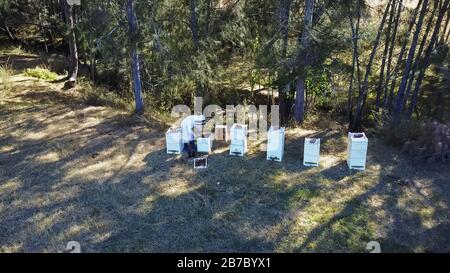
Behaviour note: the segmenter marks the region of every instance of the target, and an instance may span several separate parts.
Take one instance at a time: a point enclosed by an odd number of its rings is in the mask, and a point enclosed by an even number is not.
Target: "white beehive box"
[[[320,156],[320,138],[305,138],[304,144],[304,148],[303,165],[308,166],[319,166]]]
[[[211,153],[212,149],[213,142],[214,138],[214,134],[208,134],[210,135],[206,136],[197,139],[197,152],[204,153]]]
[[[233,125],[230,130],[231,141],[230,148],[230,155],[232,155],[243,156],[247,151],[247,125],[241,124],[233,124]]]
[[[247,140],[246,139],[239,141],[237,140],[233,142],[230,146],[230,155],[243,156],[247,151]]]
[[[247,125],[243,124],[239,124],[235,123],[237,124],[233,124],[230,130],[231,140],[231,142],[236,141],[241,141],[247,138]]]
[[[267,160],[270,160],[277,161],[281,162],[283,157],[284,151],[285,133],[285,129],[284,127],[280,128],[274,128],[272,125],[269,129],[267,136],[268,137],[267,148]]]
[[[180,154],[182,151],[183,146],[181,128],[169,128],[167,132],[166,133],[166,145],[167,153],[170,154]]]
[[[368,139],[364,133],[348,133],[348,137],[347,158],[347,162],[350,169],[365,170],[366,162],[366,157],[368,145]]]

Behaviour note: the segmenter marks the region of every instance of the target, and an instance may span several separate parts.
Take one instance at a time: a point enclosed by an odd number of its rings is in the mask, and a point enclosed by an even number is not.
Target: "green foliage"
[[[423,120],[434,119],[441,122],[446,123],[450,122],[450,57],[448,45],[442,45],[432,56],[432,65],[422,86],[421,91],[423,95],[419,97],[418,109],[415,113],[416,118],[419,118]]]
[[[34,68],[29,68],[24,71],[24,75],[27,76],[36,78],[48,81],[53,81],[57,79],[58,77],[58,75],[47,68],[45,67],[40,67],[38,66]]]
[[[322,69],[313,69],[307,69],[307,76],[305,81],[306,87],[308,91],[308,94],[314,102],[314,105],[319,108],[321,107],[325,107],[330,104],[332,98],[330,82],[329,76],[326,70]]]
[[[6,34],[12,42],[21,43],[28,46],[40,46],[43,44],[50,45],[56,42],[59,34],[63,33],[64,25],[59,14],[60,9],[59,5],[59,1],[37,0],[33,1],[3,0],[0,3],[0,21],[2,25],[2,34]]]
[[[194,46],[191,19],[190,0],[163,0],[159,1],[135,0],[138,23],[137,45],[144,93],[155,100],[154,107],[167,112],[175,105],[182,103],[191,105],[194,94],[199,90],[207,102],[221,105],[245,102],[251,104],[267,103],[275,98],[269,98],[272,90],[284,90],[287,106],[292,105],[295,99],[295,88],[299,74],[306,79],[307,111],[321,111],[347,118],[349,110],[347,104],[349,80],[352,69],[352,39],[350,25],[350,17],[356,22],[358,5],[361,10],[361,25],[358,38],[360,72],[364,75],[385,4],[374,6],[363,0],[345,1],[315,1],[315,12],[310,51],[308,55],[309,65],[300,64],[299,60],[307,52],[298,45],[302,30],[304,1],[292,0],[289,13],[287,43],[283,39],[281,14],[286,0],[211,1],[211,8],[208,12],[207,0],[196,0],[196,7],[199,47]],[[93,76],[94,83],[105,86],[120,98],[132,99],[131,85],[129,32],[124,0],[104,1],[81,1],[81,6],[73,7],[77,18],[75,27],[80,62],[91,70],[83,75]],[[49,49],[67,55],[66,35],[68,31],[58,1],[32,1],[2,0],[0,4],[0,19],[2,34],[14,43],[23,45],[21,50],[4,52],[10,54],[22,54],[30,49],[39,50]],[[427,71],[414,115],[416,119],[434,118],[445,122],[449,120],[448,75],[448,47],[444,44],[437,47],[432,56],[433,71]],[[363,124],[372,125],[376,124],[370,113],[374,110],[375,88],[379,81],[380,67],[386,31],[385,25],[368,81],[369,93],[363,111]],[[392,65],[396,64],[396,55],[400,48],[404,35],[408,34],[408,21],[412,13],[412,8],[405,8],[401,16]],[[40,71],[28,71],[36,77],[50,80],[54,77]],[[353,108],[359,96],[355,73],[353,84]],[[401,77],[404,60],[400,60],[397,77]],[[269,96],[258,94],[259,89],[269,92]]]
[[[119,97],[119,95],[111,91],[104,87],[99,86],[95,86],[90,83],[86,81],[81,81],[79,84],[80,88],[79,88],[81,95],[82,99],[84,100],[86,104],[94,106],[105,106],[122,109],[126,109],[128,110],[132,109],[132,104],[124,98]]]
[[[385,143],[395,146],[400,147],[404,145],[408,141],[417,139],[420,134],[420,128],[421,130],[420,122],[416,120],[408,121],[403,120],[399,121],[395,121],[389,113],[389,112],[381,108],[379,112],[374,112],[373,116],[375,120],[376,127],[376,131],[381,137]]]

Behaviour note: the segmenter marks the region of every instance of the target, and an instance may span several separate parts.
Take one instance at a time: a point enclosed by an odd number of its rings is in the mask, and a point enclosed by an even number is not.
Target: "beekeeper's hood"
[[[206,123],[206,119],[204,115],[195,115],[194,117],[194,121],[196,126],[204,126]]]

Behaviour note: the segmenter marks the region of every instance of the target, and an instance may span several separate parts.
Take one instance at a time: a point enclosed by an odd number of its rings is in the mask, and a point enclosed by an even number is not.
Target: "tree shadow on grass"
[[[415,168],[409,165],[410,160],[400,155],[402,164],[392,164],[390,169],[382,169],[378,176],[376,183],[371,185],[365,192],[357,195],[347,202],[345,206],[325,222],[317,226],[308,233],[307,238],[295,251],[306,251],[310,250],[322,252],[345,252],[353,250],[365,251],[365,243],[374,240],[380,242],[382,252],[449,252],[449,235],[450,226],[448,216],[448,211],[450,186],[444,182],[444,176],[436,176],[425,168]],[[376,160],[383,157],[379,154],[370,159],[372,164],[386,164],[386,160],[380,161]],[[374,149],[373,153],[383,153]]]
[[[425,164],[419,167],[414,168],[405,168],[403,164],[397,164],[385,177],[380,177],[380,181],[384,181],[388,186],[388,190],[384,194],[389,197],[383,208],[386,211],[392,216],[392,221],[387,229],[386,235],[381,240],[386,252],[450,252],[450,221],[449,217],[450,195],[450,186],[448,182],[448,175],[442,168],[446,168],[444,164],[439,163],[437,164]],[[404,157],[404,161],[412,165],[412,160]]]
[[[131,157],[140,140],[145,139],[145,134],[135,134],[135,130],[142,128],[136,125],[124,129],[121,123],[114,125],[118,115],[105,119],[98,124],[69,133],[56,132],[51,135],[46,135],[37,139],[24,139],[17,136],[16,130],[24,130],[29,133],[39,129],[31,123],[27,127],[11,125],[6,131],[12,134],[0,140],[0,144],[13,144],[14,148],[10,151],[2,153],[2,171],[0,175],[3,182],[1,186],[1,205],[9,204],[1,213],[0,221],[3,228],[0,240],[3,248],[7,244],[21,244],[21,249],[32,251],[48,248],[52,238],[78,221],[83,221],[84,214],[77,215],[77,211],[81,212],[86,208],[81,205],[79,193],[86,191],[95,195],[96,191],[106,189],[99,184],[109,182],[103,177],[96,178],[94,173],[88,176],[83,177],[83,171],[76,168],[88,168],[108,160],[108,153],[121,155],[122,166],[118,168],[111,168],[111,177],[115,177],[122,171],[128,160],[122,161],[123,155]],[[70,212],[74,214],[68,215],[61,221],[51,221],[52,214],[66,214]],[[123,138],[131,137],[134,138],[125,142],[127,146],[123,147]],[[65,123],[69,122],[69,118],[58,121]],[[115,146],[128,150],[128,154]],[[73,175],[69,173],[79,171],[80,174]],[[60,148],[69,150],[61,153]],[[147,135],[154,138],[154,132]],[[41,126],[41,130],[45,131],[45,126]],[[54,158],[47,158],[50,154]],[[76,210],[70,211],[73,206]],[[56,234],[50,235],[54,230]],[[116,165],[121,166],[119,161]]]
[[[280,170],[297,173],[298,169],[294,167],[290,168],[274,162],[266,161],[263,153],[254,154],[244,158],[229,156],[226,151],[210,156],[207,170],[194,170],[191,163],[165,155],[165,149],[160,149],[147,155],[145,159],[149,174],[158,180],[159,185],[166,184],[174,189],[151,199],[151,210],[140,218],[146,228],[146,233],[139,235],[143,248],[134,251],[159,251],[234,252],[239,251],[260,252],[275,251],[278,245],[289,233],[289,223],[279,225],[287,218],[291,218],[294,212],[302,209],[310,205],[308,198],[318,196],[323,187],[313,178],[298,184],[273,183]],[[101,246],[112,244],[120,248],[114,250],[122,251],[129,240],[129,233],[118,232]],[[180,192],[177,191],[177,180],[187,188]]]
[[[115,251],[154,251],[183,252],[187,251],[200,252],[228,252],[245,251],[258,252],[273,251],[275,241],[258,236],[254,236],[250,233],[268,228],[275,224],[282,216],[277,208],[284,205],[271,200],[271,196],[276,196],[270,190],[270,185],[263,181],[254,180],[259,177],[249,177],[245,166],[238,171],[239,175],[233,178],[227,178],[228,172],[219,170],[219,162],[229,160],[230,168],[241,166],[245,159],[223,155],[214,155],[209,162],[209,168],[205,170],[193,170],[188,162],[177,159],[172,159],[161,149],[151,153],[145,158],[148,170],[145,176],[158,180],[149,182],[154,187],[141,202],[137,200],[140,213],[133,213],[125,217],[134,220],[136,224],[131,224],[115,229],[114,234],[107,240],[99,244],[100,248]],[[140,172],[136,177],[144,177]]]
[[[426,172],[401,172],[406,163],[396,165],[389,161],[382,161],[383,150],[376,146],[370,146],[369,169],[366,173],[349,173],[343,160],[326,167],[310,168],[302,166],[303,138],[298,138],[287,144],[285,158],[282,163],[267,161],[264,152],[250,152],[244,158],[229,156],[227,150],[209,156],[207,170],[194,170],[192,164],[165,153],[164,132],[148,128],[135,120],[114,114],[102,116],[97,123],[76,127],[91,118],[102,115],[102,108],[80,108],[71,116],[64,117],[64,110],[53,108],[47,116],[43,109],[36,108],[40,118],[33,118],[33,111],[21,113],[31,122],[12,124],[4,129],[6,137],[0,138],[0,146],[13,143],[13,148],[2,153],[0,182],[0,247],[2,251],[61,251],[69,240],[78,240],[84,252],[229,252],[314,251],[337,252],[365,251],[365,242],[376,239],[382,243],[382,249],[396,251],[446,251],[445,233],[448,229],[448,186],[441,177],[432,176]],[[387,175],[398,173],[420,184],[406,187],[388,179]],[[70,131],[52,129],[70,124]],[[29,138],[38,131],[49,133]],[[408,194],[419,200],[414,204]],[[419,183],[422,178],[429,182],[423,184]],[[382,169],[387,164],[392,169]],[[381,165],[381,171],[374,168]]]
[[[263,153],[250,154],[244,158],[228,156],[227,151],[209,156],[208,170],[193,171],[191,165],[181,167],[187,163],[171,158],[161,165],[161,158],[168,157],[162,149],[149,154],[145,159],[152,172],[159,171],[160,183],[169,183],[177,179],[185,180],[190,189],[174,196],[161,195],[153,200],[152,209],[144,217],[151,222],[150,226],[162,224],[156,229],[148,229],[151,238],[144,239],[146,235],[141,235],[142,248],[133,249],[139,251],[167,251],[230,252],[241,251],[256,252],[277,251],[364,252],[367,241],[378,239],[388,251],[389,247],[384,241],[394,239],[396,234],[376,235],[379,225],[375,210],[371,203],[374,197],[380,195],[384,196],[386,219],[398,217],[404,212],[404,208],[397,208],[398,191],[386,192],[391,186],[381,175],[378,182],[361,186],[360,193],[350,197],[343,203],[343,207],[328,217],[326,214],[329,209],[324,207],[323,215],[314,216],[326,221],[308,230],[306,236],[291,248],[284,248],[285,243],[296,235],[291,233],[302,220],[301,211],[316,210],[314,200],[322,199],[319,204],[326,204],[327,198],[342,198],[346,191],[352,191],[367,178],[364,172],[349,173],[344,162],[312,172],[310,168],[301,168],[298,163],[279,163],[266,161]],[[117,244],[122,246],[127,243],[126,234],[119,233],[108,242],[117,242],[119,237],[125,242]],[[438,237],[444,238],[445,224],[439,224],[435,230]],[[405,224],[393,222],[395,229],[405,228]],[[297,177],[301,172],[311,174],[311,178]],[[297,183],[287,183],[296,179],[303,179]],[[416,246],[412,245],[405,249],[412,251]],[[407,238],[409,243],[414,243],[414,238]],[[180,173],[174,178],[170,172]],[[325,183],[319,182],[321,177],[325,177]],[[279,179],[280,174],[287,177]],[[415,226],[416,231],[423,228]],[[397,247],[394,251],[403,251]],[[422,242],[425,246],[430,242]]]

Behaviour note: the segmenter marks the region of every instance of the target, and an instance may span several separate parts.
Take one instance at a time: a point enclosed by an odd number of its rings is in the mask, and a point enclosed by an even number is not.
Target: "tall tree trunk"
[[[279,22],[282,34],[282,39],[283,43],[282,44],[282,48],[281,52],[282,58],[285,58],[287,54],[287,50],[289,34],[289,23],[290,9],[292,1],[293,0],[280,0]]]
[[[46,54],[48,54],[48,47],[46,31],[45,27],[45,23],[42,17],[42,14],[40,10],[37,11],[38,15],[38,18],[40,26],[40,33],[41,33],[44,44]],[[45,9],[45,1],[43,4]]]
[[[415,24],[418,13],[422,5],[423,0],[419,0],[417,5],[411,17],[408,28],[403,38],[402,46],[399,53],[397,61],[393,70],[392,82],[390,86],[388,99],[385,106],[392,107],[392,104],[394,96],[394,92],[396,84],[396,79],[398,71],[398,69],[403,59],[403,56],[406,50],[406,47],[408,43],[408,38]]]
[[[212,1],[214,0],[206,0],[205,5],[206,3],[206,12],[204,38],[205,36],[205,41],[208,45],[209,43],[208,39],[210,32],[211,17],[212,7]],[[206,81],[204,84],[204,92],[207,94],[209,91],[209,82],[208,77],[206,77]]]
[[[360,10],[360,1],[358,0],[357,9],[357,17],[356,28],[354,25],[353,18],[350,14],[350,23],[352,35],[352,45],[353,49],[352,60],[352,70],[350,83],[348,93],[348,116],[349,124],[351,124],[353,117],[353,81],[355,68],[357,73],[357,79],[358,95],[361,91],[361,74],[359,62],[358,43],[359,36],[360,16],[361,15]]]
[[[365,74],[364,80],[362,85],[361,92],[359,97],[355,115],[354,117],[353,124],[351,124],[351,129],[354,131],[360,130],[361,126],[362,115],[363,109],[367,96],[368,86],[368,82],[369,76],[371,72],[373,62],[377,49],[382,32],[388,13],[390,7],[393,3],[393,0],[388,1],[388,2],[381,21],[373,47],[366,69]]]
[[[395,41],[396,41],[397,32],[400,18],[403,7],[403,0],[400,0],[397,7],[397,12],[394,23],[393,34],[391,38],[390,45],[389,54],[388,52],[387,67],[386,78],[384,86],[383,104],[385,108],[386,107],[388,102],[388,97],[389,83],[392,76],[391,73],[391,66],[393,53],[396,45]]]
[[[401,82],[398,90],[394,112],[394,118],[399,118],[404,105],[403,101],[406,87],[407,81],[408,80],[412,62],[414,57],[419,35],[421,31],[424,18],[427,10],[428,4],[428,0],[424,0],[423,5],[421,10],[413,37],[405,66]]]
[[[282,41],[281,58],[284,60],[287,54],[288,41],[289,27],[289,20],[291,0],[279,0],[278,21],[281,30],[282,36]],[[281,118],[282,122],[285,122],[289,114],[288,104],[286,100],[286,95],[289,90],[289,83],[280,83],[278,90],[279,106]],[[281,82],[283,77],[286,72],[283,66],[278,76],[278,81]]]
[[[448,31],[446,36],[444,40],[445,43],[448,43],[450,36],[450,31]]]
[[[303,66],[306,70],[310,64],[310,55],[309,51],[310,43],[310,37],[312,29],[312,25],[314,5],[314,0],[306,0],[305,5],[304,16],[303,29],[300,40],[300,60],[299,64]],[[305,79],[306,71],[303,71],[303,73],[300,73],[297,78],[296,94],[296,98],[294,108],[294,117],[296,121],[302,123],[304,119],[305,89]]]
[[[415,86],[413,95],[410,103],[409,108],[406,114],[406,119],[410,119],[412,112],[416,109],[419,91],[427,69],[430,63],[431,55],[437,40],[442,22],[445,13],[449,7],[450,0],[445,0],[443,4],[440,9],[438,17],[436,21],[432,36],[429,44],[425,52],[423,64],[418,76]]]
[[[90,77],[93,82],[97,81],[96,80],[96,62],[95,53],[92,53],[91,51],[90,58]]]
[[[357,9],[358,9],[356,26],[354,30],[354,37],[357,38],[353,40],[354,52],[356,64],[356,68],[358,84],[358,94],[362,93],[361,92],[362,73],[361,72],[359,57],[359,48],[358,44],[359,36],[360,23],[361,19],[361,8],[360,4],[361,2],[362,1],[358,0],[358,4]]]
[[[353,84],[354,74],[355,70],[356,62],[355,54],[353,52],[352,57],[352,69],[351,73],[349,86],[348,93],[348,100],[347,104],[348,116],[349,123],[350,123],[352,119],[353,95]],[[353,24],[352,20],[351,19],[351,24]]]
[[[142,96],[142,88],[140,70],[139,58],[137,50],[138,31],[137,33],[138,24],[136,15],[135,10],[135,5],[133,0],[127,0],[127,14],[129,29],[129,37],[131,53],[131,66],[133,85],[135,100],[135,111],[137,114],[141,114],[144,112],[144,108]]]
[[[377,88],[376,89],[376,110],[378,111],[381,105],[381,96],[383,91],[384,75],[386,63],[386,59],[388,54],[391,38],[391,31],[393,20],[395,15],[396,5],[392,3],[388,23],[388,27],[387,25],[385,44],[384,49],[382,57],[382,61],[380,70],[380,74]]]
[[[196,0],[190,0],[190,27],[192,34],[192,38],[193,42],[196,52],[197,56],[198,56],[200,49],[199,37],[198,26],[197,9]],[[196,84],[196,88],[195,95],[198,96],[202,96],[201,84],[198,78],[195,79]]]
[[[420,35],[423,37],[420,44],[416,57],[412,66],[406,89],[405,94],[403,101],[403,105],[406,105],[406,103],[409,97],[414,80],[416,72],[417,69],[422,58],[422,54],[425,47],[426,41],[428,41],[428,36],[430,31],[433,24],[433,20],[436,12],[437,11],[441,1],[440,0],[436,0],[433,6],[434,6],[432,11],[429,17],[425,31],[423,35]]]
[[[78,72],[78,51],[76,41],[75,27],[73,9],[74,7],[70,5],[66,0],[62,0],[63,9],[65,17],[66,22],[69,28],[68,42],[69,46],[69,73],[68,77],[69,79],[67,83],[66,83],[68,87],[74,87],[76,83]]]
[[[198,26],[197,11],[196,0],[190,0],[190,26],[192,34],[192,38],[194,46],[197,51],[199,50],[199,39]]]
[[[211,11],[212,7],[212,0],[206,0],[206,8],[205,31],[205,39],[208,39],[210,30]]]

